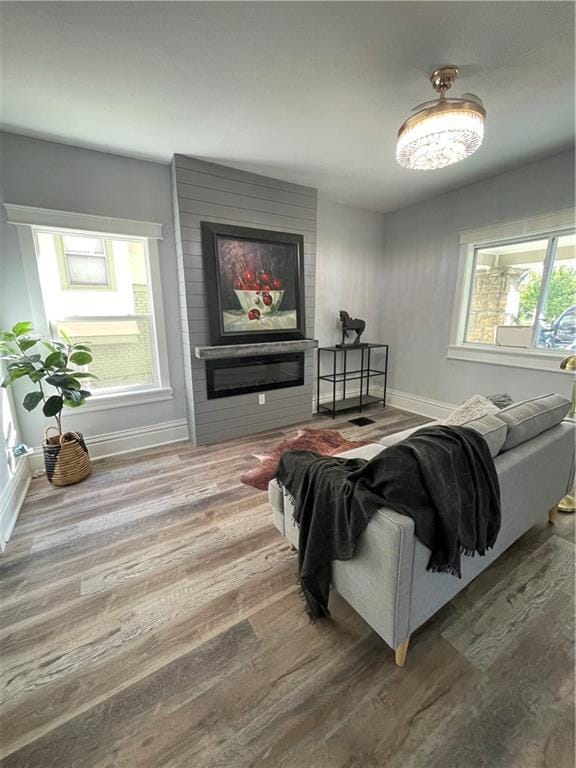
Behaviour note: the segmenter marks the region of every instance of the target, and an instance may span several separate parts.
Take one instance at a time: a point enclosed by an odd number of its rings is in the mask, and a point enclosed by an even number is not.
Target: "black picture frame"
[[[253,343],[305,339],[304,262],[304,237],[300,234],[273,231],[201,221],[202,249],[211,345]],[[252,282],[248,281],[246,275],[256,277]]]

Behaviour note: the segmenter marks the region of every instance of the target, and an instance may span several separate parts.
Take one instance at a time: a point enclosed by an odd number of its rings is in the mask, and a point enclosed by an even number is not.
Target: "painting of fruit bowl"
[[[304,338],[303,279],[303,237],[296,234],[267,231],[202,222],[202,244],[212,344]]]
[[[257,309],[261,315],[275,313],[279,308],[284,294],[284,290],[272,290],[266,291],[248,289],[250,290],[234,290],[243,309],[247,315],[253,309]]]

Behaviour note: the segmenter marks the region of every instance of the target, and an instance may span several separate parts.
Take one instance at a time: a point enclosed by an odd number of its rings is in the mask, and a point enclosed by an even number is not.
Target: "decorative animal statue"
[[[360,319],[351,319],[347,311],[341,310],[339,313],[339,318],[342,324],[342,342],[341,346],[345,346],[346,342],[345,341],[349,334],[349,331],[356,331],[356,337],[352,343],[356,345],[360,343],[360,339],[361,335],[365,329],[366,324],[364,320]]]

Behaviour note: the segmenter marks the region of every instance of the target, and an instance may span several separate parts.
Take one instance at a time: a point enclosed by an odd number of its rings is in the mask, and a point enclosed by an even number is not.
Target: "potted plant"
[[[62,432],[62,412],[64,407],[75,408],[82,406],[91,393],[82,388],[82,380],[97,377],[76,367],[89,364],[93,359],[89,346],[82,343],[74,343],[64,332],[60,331],[61,340],[48,339],[35,332],[30,322],[18,322],[9,330],[0,330],[0,350],[7,369],[7,374],[1,383],[1,387],[8,387],[18,380],[27,378],[35,387],[24,396],[23,407],[30,412],[42,404],[43,415],[55,418],[56,426],[46,428],[44,435],[43,451],[47,478],[53,485],[63,486],[79,482],[91,473],[90,459],[82,435],[77,432]],[[50,437],[48,433],[50,429],[56,429],[57,434]],[[42,346],[47,352],[46,356],[37,350]]]

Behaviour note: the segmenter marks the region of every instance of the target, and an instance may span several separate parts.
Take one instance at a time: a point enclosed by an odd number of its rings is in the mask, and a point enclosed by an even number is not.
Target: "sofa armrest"
[[[334,561],[332,571],[332,584],[339,593],[392,648],[396,648],[409,636],[410,603],[411,585],[415,542],[414,535],[414,523],[412,519],[384,507],[375,514],[359,542],[355,557],[348,561]]]
[[[285,535],[284,495],[282,490],[274,479],[268,484],[268,496],[272,512],[272,520],[274,525],[281,534]]]
[[[357,551],[353,559],[346,561],[334,561],[332,569],[332,586],[392,648],[396,648],[408,637],[409,629],[411,584],[415,544],[413,519],[382,507],[373,517],[359,541]],[[292,518],[293,506],[289,498],[273,480],[269,486],[269,494],[274,524],[293,546],[298,547],[298,530]]]

